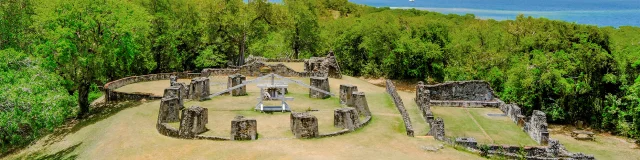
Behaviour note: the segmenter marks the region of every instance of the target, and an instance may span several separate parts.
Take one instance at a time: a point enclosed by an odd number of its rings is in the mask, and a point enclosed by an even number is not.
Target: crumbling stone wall
[[[360,127],[359,116],[358,112],[353,108],[340,108],[334,110],[334,126],[338,128],[342,128],[350,130],[354,130]]]
[[[413,137],[414,135],[414,130],[413,130],[410,118],[399,95],[398,94],[396,89],[392,81],[390,80],[386,80],[386,89],[388,94],[390,95],[396,106],[396,107],[402,116],[404,122],[407,135]]]
[[[201,71],[201,75],[202,77],[217,76],[226,76],[235,74],[239,73],[240,70],[239,69],[221,68],[206,68]]]
[[[167,80],[172,76],[176,76],[179,78],[188,78],[197,77],[201,75],[198,73],[174,72],[176,73],[168,73],[152,74],[139,76],[135,76],[127,77],[110,82],[107,83],[103,86],[105,95],[105,102],[112,102],[132,100],[136,101],[144,99],[148,100],[161,99],[161,96],[154,95],[150,93],[141,93],[137,92],[133,93],[122,92],[116,91],[117,89],[130,84],[142,82],[162,80]]]
[[[191,80],[190,89],[189,88],[190,93],[189,94],[191,99],[195,100],[199,100],[201,101],[207,98],[210,94],[210,87],[209,78],[205,77],[199,77]]]
[[[427,135],[429,135],[434,137],[434,139],[441,141],[445,141],[445,129],[444,122],[442,118],[439,117],[430,123],[431,128]]]
[[[355,104],[351,107],[354,107],[360,115],[365,116],[371,116],[371,113],[369,109],[366,97],[364,92],[352,92],[352,98],[354,102],[352,103]]]
[[[585,160],[591,160],[596,159],[591,155],[586,155],[582,153],[572,153],[567,150],[559,141],[555,140],[550,140],[547,146],[517,146],[507,145],[485,144],[478,144],[474,138],[468,137],[464,137],[462,138],[456,138],[454,143],[457,145],[463,146],[467,149],[473,152],[478,152],[482,155],[493,156],[498,156],[503,157],[509,159],[519,159],[523,158],[527,159],[546,160],[574,159]]]
[[[340,86],[340,90],[339,94],[340,98],[340,104],[351,105],[353,105],[353,100],[352,93],[358,91],[357,86],[352,85],[348,84],[341,84]]]
[[[291,125],[291,129],[293,133],[296,138],[314,138],[319,137],[318,124],[317,118],[314,116],[306,112],[292,112],[290,117]]]
[[[425,89],[430,91],[429,95],[431,100],[453,100],[476,101],[491,101],[498,97],[494,94],[493,90],[488,82],[477,80],[472,81],[464,81],[450,82],[442,83],[434,85],[425,85],[419,89]]]
[[[231,140],[256,140],[257,136],[257,121],[254,119],[250,119],[246,118],[243,116],[236,116],[231,122]]]
[[[249,76],[263,76],[270,73],[274,73],[285,77],[309,77],[310,74],[306,72],[298,72],[290,68],[283,64],[276,64],[274,65],[265,63],[260,61],[255,61],[257,62],[250,63],[239,67],[238,69],[239,69],[237,73]],[[268,67],[271,71],[267,73],[262,73],[260,69],[264,67]]]
[[[207,131],[206,125],[208,122],[208,109],[197,106],[192,106],[187,109],[183,110],[183,116],[180,122],[179,135],[180,138],[188,138],[186,139],[194,138],[196,135]]]
[[[542,145],[546,145],[548,143],[549,137],[549,133],[547,130],[548,127],[546,119],[546,114],[543,112],[538,110],[534,110],[529,122],[526,122],[524,126],[523,130],[528,133],[530,137],[534,139],[536,142]]]
[[[340,68],[336,59],[333,53],[333,51],[330,51],[328,55],[325,57],[312,57],[309,59],[304,61],[305,71],[311,73],[312,76],[315,76],[328,77],[340,79],[342,78]]]
[[[416,87],[416,96],[415,100],[419,110],[420,110],[421,114],[427,123],[431,123],[433,121],[434,117],[430,107],[430,91],[426,89],[426,87],[422,81],[420,81]]]
[[[246,79],[246,77],[240,74],[236,74],[228,76],[228,79],[227,88],[229,88],[242,84]],[[230,92],[232,96],[242,96],[247,95],[246,88],[246,86],[242,86],[242,87],[235,89]]]
[[[311,77],[310,80],[310,85],[314,87],[328,92],[330,91],[329,80],[327,77]],[[309,94],[310,98],[317,98],[322,99],[329,98],[330,96],[330,95],[311,89],[309,89]]]

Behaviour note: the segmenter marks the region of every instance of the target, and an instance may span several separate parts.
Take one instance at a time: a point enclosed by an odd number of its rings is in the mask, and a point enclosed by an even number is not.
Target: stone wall
[[[105,102],[112,102],[132,100],[136,101],[144,99],[149,100],[161,99],[163,96],[157,96],[150,93],[146,93],[134,92],[133,93],[123,92],[116,91],[117,89],[130,84],[142,82],[162,80],[168,80],[172,76],[176,76],[179,78],[184,79],[198,77],[200,76],[200,73],[193,73],[177,72],[172,73],[168,73],[152,74],[139,76],[135,76],[127,77],[113,81],[107,83],[103,86],[105,95]]]
[[[443,119],[438,117],[430,123],[429,123],[431,127],[430,130],[427,135],[433,136],[435,140],[444,141],[445,139],[445,125]]]
[[[547,130],[548,126],[546,120],[546,114],[543,112],[538,110],[534,110],[532,115],[529,121],[525,122],[523,130],[529,134],[535,141],[542,145],[546,145],[548,143],[549,137],[549,133]]]
[[[494,94],[493,90],[488,82],[477,80],[473,81],[462,81],[450,82],[442,83],[434,85],[420,85],[418,86],[420,90],[425,90],[425,89],[430,91],[429,95],[431,100],[464,101],[493,101],[498,97]]]
[[[423,118],[427,123],[431,123],[432,122],[434,118],[433,114],[431,110],[430,97],[430,91],[426,89],[424,84],[421,80],[416,87],[416,96],[415,100],[418,108]]]
[[[341,79],[342,77],[339,65],[332,51],[330,51],[328,55],[325,57],[312,57],[309,59],[304,61],[305,71],[311,74],[311,76],[329,77],[334,78]]]
[[[256,56],[250,55],[245,58],[245,60],[246,63],[249,63],[257,61],[268,62],[304,62],[305,59],[299,59],[281,58],[268,58]]]
[[[462,137],[460,138],[456,138],[454,144],[461,146],[465,148],[470,151],[478,153],[485,156],[493,156],[502,157],[508,159],[522,159],[549,160],[572,159],[587,160],[591,160],[596,159],[591,155],[586,155],[582,153],[572,153],[567,150],[559,141],[555,140],[550,140],[548,145],[544,146],[514,146],[510,145],[480,144],[477,143],[474,138],[470,137]]]
[[[386,90],[391,97],[395,104],[398,110],[402,116],[404,122],[407,135],[413,137],[414,135],[414,131],[412,127],[410,118],[399,95],[398,94],[394,85],[392,81],[390,80],[386,80]]]

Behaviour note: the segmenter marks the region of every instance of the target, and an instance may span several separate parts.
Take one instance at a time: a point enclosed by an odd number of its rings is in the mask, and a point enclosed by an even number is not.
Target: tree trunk
[[[88,114],[89,110],[90,102],[88,102],[88,98],[90,87],[90,83],[81,83],[78,89],[79,94],[78,95],[78,104],[80,107],[80,112],[78,113],[78,117],[82,117]]]
[[[244,65],[245,56],[246,36],[246,32],[243,32],[242,38],[240,44],[240,51],[237,63],[237,66],[241,66]]]
[[[299,42],[299,30],[297,27],[296,30],[294,37],[293,44],[294,53],[293,57],[295,57],[292,59],[298,59],[299,55],[299,48],[300,48],[298,43],[296,42]]]

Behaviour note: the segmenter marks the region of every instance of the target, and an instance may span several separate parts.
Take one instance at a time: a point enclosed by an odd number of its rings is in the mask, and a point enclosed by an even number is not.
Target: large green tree
[[[45,66],[56,72],[70,82],[67,89],[78,92],[78,104],[80,108],[79,116],[85,115],[89,110],[88,94],[91,84],[105,79],[106,72],[117,72],[113,70],[107,70],[109,66],[117,65],[123,67],[114,69],[129,70],[130,66],[149,66],[132,60],[144,53],[143,42],[149,30],[149,15],[139,6],[127,1],[113,0],[105,0],[99,3],[91,0],[52,0],[44,2],[40,2],[34,20],[34,26],[40,34],[41,41],[37,47],[38,54],[46,59]]]

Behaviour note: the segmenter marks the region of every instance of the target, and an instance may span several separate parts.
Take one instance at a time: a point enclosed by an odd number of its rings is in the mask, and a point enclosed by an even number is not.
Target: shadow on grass
[[[45,141],[45,146],[47,146],[60,141],[66,136],[70,134],[74,133],[87,126],[94,124],[111,116],[127,108],[128,108],[140,105],[142,103],[135,101],[135,102],[107,103],[109,104],[101,103],[97,104],[93,107],[91,109],[89,114],[83,118],[75,118],[70,120],[64,125],[56,129]]]
[[[54,153],[50,154],[44,154],[42,150],[25,156],[23,157],[18,157],[15,159],[20,159],[39,160],[53,160],[51,159],[60,160],[70,160],[77,159],[78,154],[71,154],[83,143],[81,142],[79,143]]]

